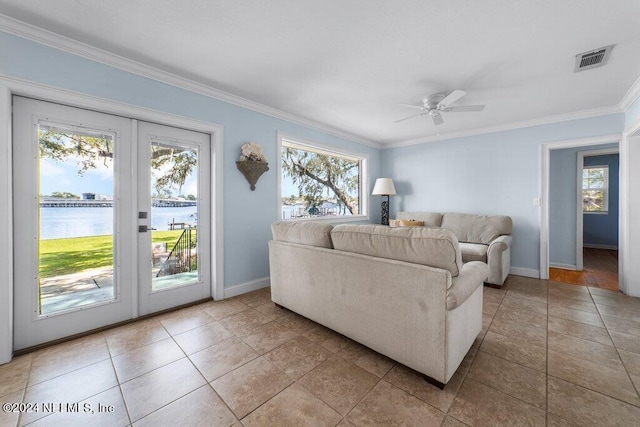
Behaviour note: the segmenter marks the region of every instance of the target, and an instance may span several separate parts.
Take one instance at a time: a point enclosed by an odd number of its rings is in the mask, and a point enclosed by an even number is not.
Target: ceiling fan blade
[[[440,109],[446,108],[449,105],[455,102],[461,98],[465,95],[466,95],[466,92],[461,90],[454,90],[441,101],[438,103],[437,107]]]
[[[444,123],[444,121],[441,115],[433,110],[431,111],[433,111],[430,115],[432,119],[435,126],[436,126],[440,125]]]
[[[421,106],[410,104],[401,103],[397,105],[399,105],[410,108],[423,110],[424,108],[424,106]]]
[[[448,107],[443,110],[445,112],[477,112],[482,111],[485,107],[485,105],[469,105],[467,106],[460,106]]]
[[[425,114],[423,111],[422,113],[420,113],[403,118],[395,121],[395,123],[397,123],[416,117],[421,116]]]

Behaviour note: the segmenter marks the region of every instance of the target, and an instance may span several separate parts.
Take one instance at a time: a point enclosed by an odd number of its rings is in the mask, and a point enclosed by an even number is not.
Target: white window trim
[[[315,221],[341,223],[346,222],[354,222],[369,221],[369,155],[365,153],[356,152],[322,144],[320,143],[280,132],[277,132],[277,191],[276,197],[277,199],[277,218],[281,220],[282,216],[282,151],[283,141],[286,141],[289,146],[294,146],[307,151],[312,151],[324,154],[333,154],[362,162],[360,184],[360,200],[361,214],[350,216],[326,217],[299,218],[286,221]]]
[[[609,165],[591,165],[589,166],[583,166],[583,171],[586,169],[605,169],[605,185],[603,189],[604,193],[604,210],[594,211],[586,211],[582,208],[583,214],[592,215],[607,215],[609,212]],[[584,181],[582,181],[581,194],[584,194],[585,189],[584,186]],[[599,190],[597,189],[590,189],[593,190]]]

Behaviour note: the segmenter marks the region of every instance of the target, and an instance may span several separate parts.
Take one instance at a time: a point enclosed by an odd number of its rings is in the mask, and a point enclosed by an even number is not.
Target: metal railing
[[[167,276],[186,272],[190,272],[197,269],[197,260],[192,259],[197,256],[195,251],[196,245],[196,239],[192,237],[192,232],[196,232],[194,228],[186,228],[182,233],[156,275],[156,277]]]

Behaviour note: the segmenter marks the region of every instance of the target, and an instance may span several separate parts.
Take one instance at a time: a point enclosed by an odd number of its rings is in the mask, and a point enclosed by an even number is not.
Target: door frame
[[[619,154],[619,148],[614,148],[598,150],[591,150],[579,151],[577,154],[577,166],[576,175],[577,191],[576,195],[577,199],[576,216],[576,271],[582,271],[584,267],[583,252],[584,241],[583,232],[584,234],[583,225],[584,221],[582,205],[582,187],[581,185],[584,166],[584,158],[604,155]],[[618,227],[620,224],[620,214],[618,214]],[[620,191],[618,188],[618,199],[620,199]]]
[[[211,137],[211,190],[213,194],[211,200],[211,228],[212,232],[211,259],[211,292],[214,299],[224,299],[223,216],[223,125],[189,118],[160,111],[84,94],[5,75],[0,75],[0,121],[6,131],[0,134],[0,204],[8,208],[0,210],[0,241],[5,242],[0,248],[0,269],[3,279],[0,283],[0,321],[0,365],[9,362],[13,355],[13,222],[12,208],[13,191],[12,164],[12,96],[17,95],[130,118],[206,133]],[[132,317],[137,317],[137,298],[133,297]],[[137,141],[137,126],[132,132],[132,138]]]
[[[540,220],[540,265],[539,278],[545,280],[549,278],[549,196],[550,174],[550,150],[592,146],[611,143],[620,143],[622,139],[622,134],[611,134],[602,136],[556,141],[541,144],[541,201],[540,205],[541,209]],[[619,219],[619,234],[626,233],[626,225]],[[622,282],[624,271],[619,267],[619,281]],[[619,253],[623,254],[624,248],[620,247]],[[622,163],[622,157],[623,153],[621,150],[620,154]],[[621,174],[621,189],[623,178]]]

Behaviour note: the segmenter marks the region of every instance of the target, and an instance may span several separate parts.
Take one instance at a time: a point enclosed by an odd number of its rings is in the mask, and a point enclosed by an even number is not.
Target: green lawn
[[[105,236],[97,236],[44,240],[40,240],[40,252],[39,267],[40,277],[45,278],[74,273],[89,269],[108,266],[113,264],[113,238],[110,234]],[[152,239],[154,243],[167,242],[171,248],[183,230],[173,230],[171,231],[154,231]]]

